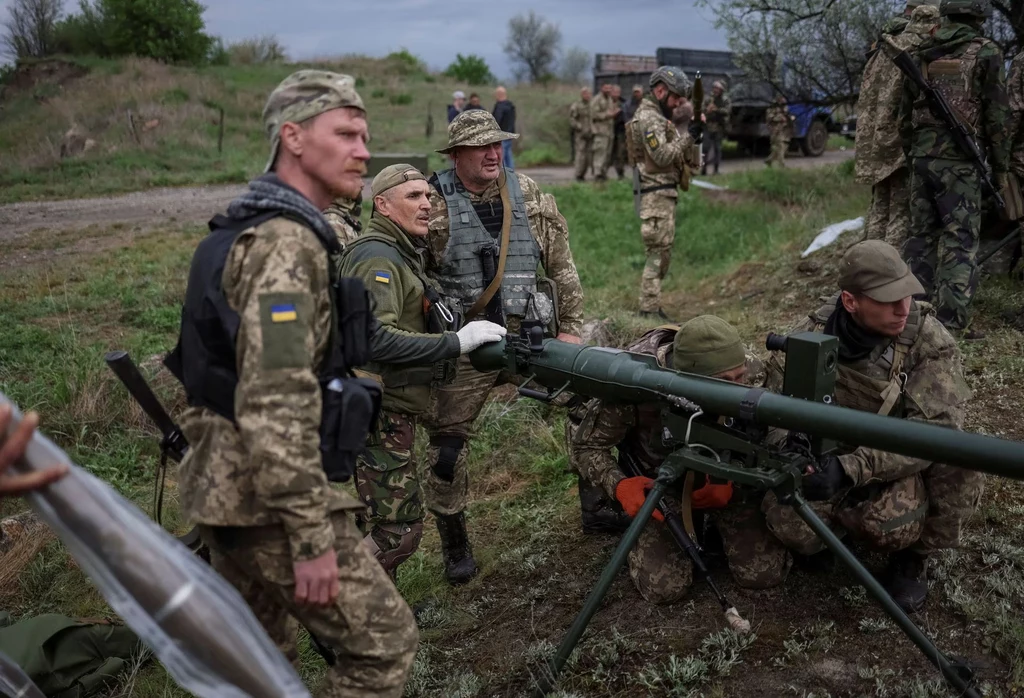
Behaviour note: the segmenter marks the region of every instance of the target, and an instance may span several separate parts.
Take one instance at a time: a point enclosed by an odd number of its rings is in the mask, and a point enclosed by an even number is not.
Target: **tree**
[[[494,83],[495,79],[483,57],[473,54],[465,55],[458,53],[455,60],[445,69],[445,75],[466,83],[476,85]]]
[[[591,54],[585,49],[577,45],[566,50],[560,61],[558,76],[562,82],[576,84],[585,82],[592,66]]]
[[[9,9],[9,17],[5,23],[2,38],[4,55],[14,59],[48,56],[55,52],[57,24],[63,9],[63,0],[14,0]]]
[[[547,21],[531,10],[528,14],[515,16],[509,20],[509,34],[503,48],[513,66],[517,79],[528,77],[531,82],[545,81],[550,78],[559,50],[562,38],[558,26]]]

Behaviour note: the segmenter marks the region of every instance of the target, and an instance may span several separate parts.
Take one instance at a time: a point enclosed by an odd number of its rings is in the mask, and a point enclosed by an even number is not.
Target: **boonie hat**
[[[894,247],[880,240],[867,240],[851,246],[844,255],[840,264],[839,286],[841,290],[864,295],[880,303],[891,303],[911,296],[925,293],[924,288],[908,267]]]
[[[475,109],[460,113],[448,126],[448,146],[435,152],[448,154],[458,147],[466,146],[470,147],[481,146],[508,140],[518,139],[519,135],[501,130],[492,114],[482,109]]]

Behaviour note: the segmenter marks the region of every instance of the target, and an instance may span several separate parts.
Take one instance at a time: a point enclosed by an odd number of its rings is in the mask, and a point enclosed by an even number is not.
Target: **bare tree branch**
[[[527,14],[514,16],[509,22],[509,34],[503,49],[511,62],[518,78],[527,77],[533,82],[543,81],[551,75],[561,44],[561,33],[558,27],[531,11]]]
[[[55,49],[57,23],[61,16],[63,8],[63,0],[14,0],[8,11],[9,15],[3,26],[4,30],[0,39],[3,49],[3,55],[15,59],[34,57],[41,57],[52,54]]]

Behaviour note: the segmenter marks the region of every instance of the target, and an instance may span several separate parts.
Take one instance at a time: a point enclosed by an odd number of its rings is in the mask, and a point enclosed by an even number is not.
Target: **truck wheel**
[[[824,121],[820,119],[816,119],[811,124],[805,137],[800,140],[800,146],[802,151],[805,156],[816,157],[821,156],[826,148],[828,137],[828,132]]]

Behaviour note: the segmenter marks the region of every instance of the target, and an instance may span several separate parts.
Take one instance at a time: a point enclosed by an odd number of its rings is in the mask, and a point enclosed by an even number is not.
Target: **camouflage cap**
[[[448,144],[445,148],[435,151],[444,154],[451,153],[456,147],[476,147],[519,138],[519,135],[501,130],[492,114],[482,109],[475,109],[460,113],[448,126]]]
[[[275,162],[280,142],[280,129],[285,122],[300,123],[333,109],[345,107],[352,107],[365,112],[365,107],[355,88],[355,79],[348,75],[318,70],[300,70],[285,78],[272,92],[263,111],[263,118],[266,130],[271,142],[271,153],[265,171],[270,171]]]
[[[636,92],[638,91],[642,93],[644,90],[643,86],[639,84],[635,84],[632,88],[631,92]]]
[[[839,286],[841,290],[865,295],[875,301],[885,303],[895,302],[911,296],[924,293],[924,289],[894,247],[880,240],[867,240],[851,246],[844,255],[840,264]]]
[[[423,180],[427,179],[417,168],[410,164],[399,163],[387,166],[380,171],[373,179],[371,185],[371,195],[375,197],[392,188],[409,181]]]
[[[694,318],[681,326],[674,339],[672,365],[674,369],[704,376],[714,376],[720,373],[738,368],[746,363],[746,353],[736,329],[724,320],[716,316],[706,315]]]

